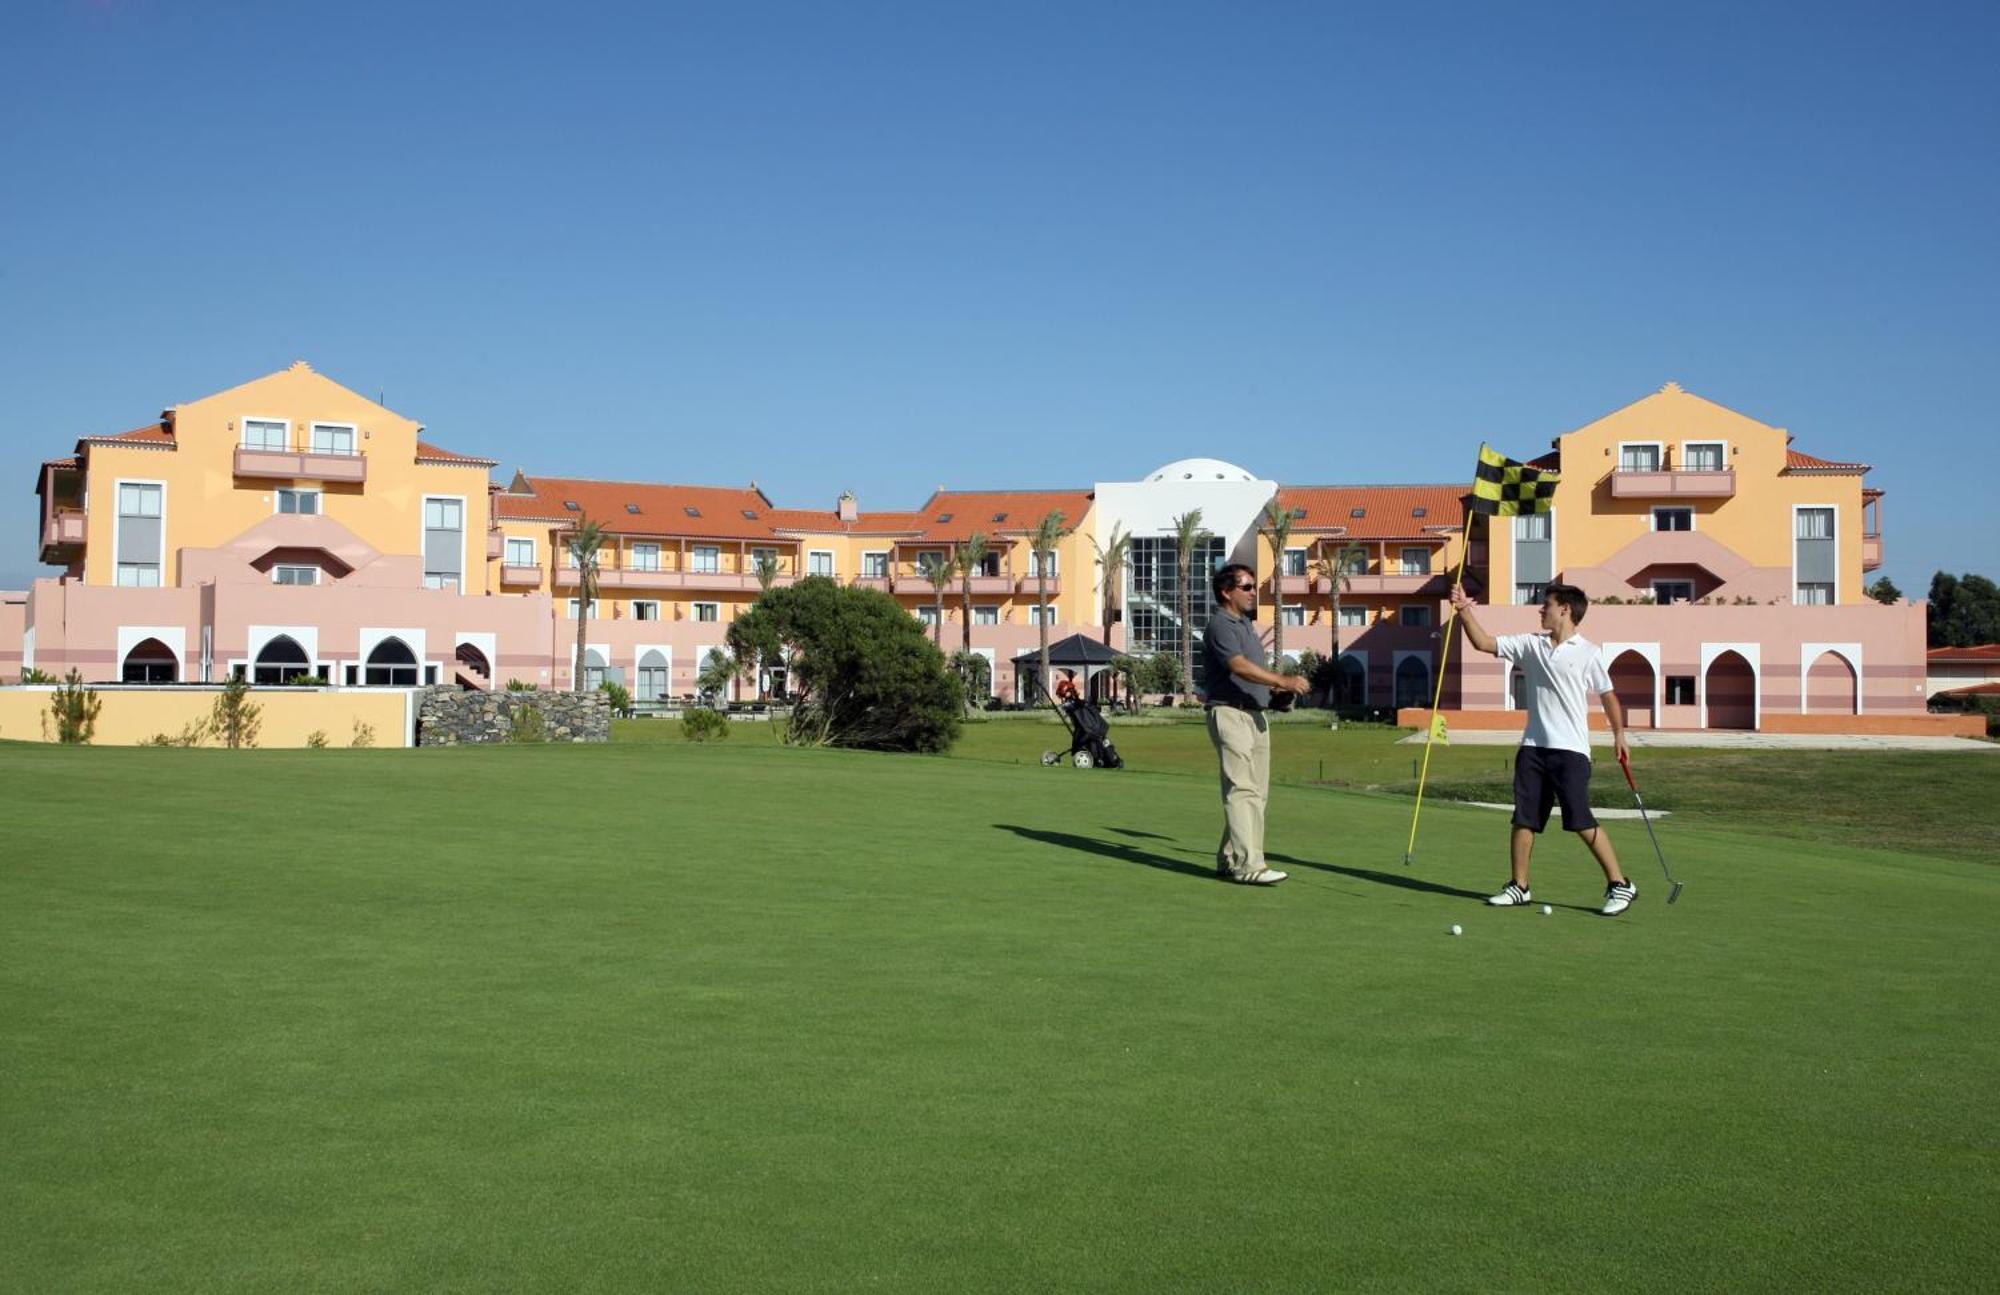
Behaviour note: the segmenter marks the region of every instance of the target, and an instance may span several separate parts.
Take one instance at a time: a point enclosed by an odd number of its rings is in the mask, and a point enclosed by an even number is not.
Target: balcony
[[[59,508],[46,518],[43,530],[42,543],[43,549],[84,544],[85,540],[85,514],[81,509]]]
[[[1288,598],[1300,598],[1325,591],[1325,581],[1317,576],[1292,574],[1280,576],[1274,575],[1265,581],[1265,588],[1274,595],[1281,595]]]
[[[756,575],[731,572],[693,572],[621,568],[604,568],[596,575],[599,590],[727,592],[761,592],[762,585]],[[559,566],[554,574],[557,588],[572,589],[579,585],[579,573],[575,567]],[[788,587],[795,582],[796,577],[789,573],[779,573],[772,582],[774,588]]]
[[[1014,584],[1020,596],[1030,598],[1041,596],[1043,591],[1038,585],[1038,578],[1032,574],[1022,575]],[[1046,596],[1052,599],[1060,595],[1061,589],[1061,576],[1057,573],[1051,573],[1046,579]]]
[[[1862,570],[1867,571],[1875,570],[1883,566],[1883,538],[1879,533],[1865,534],[1862,538]]]
[[[1380,574],[1354,573],[1345,576],[1344,595],[1415,595],[1423,593],[1444,593],[1445,585],[1432,583],[1444,579],[1435,573],[1426,572],[1413,574]]]
[[[880,576],[860,576],[853,579],[852,583],[854,587],[873,590],[878,592],[893,593],[893,579],[885,574]]]
[[[1732,498],[1735,493],[1735,474],[1733,469],[1705,470],[1646,470],[1617,469],[1610,474],[1612,498],[1626,499],[1687,498]]]
[[[496,527],[487,532],[486,554],[487,560],[499,560],[503,556],[505,538],[501,530]]]
[[[503,564],[500,571],[501,585],[530,586],[538,586],[541,582],[543,575],[542,569],[536,565]]]
[[[293,480],[300,479],[339,483],[363,483],[367,475],[366,456],[360,453],[349,454],[318,451],[281,451],[238,446],[234,453],[234,474],[240,477]]]

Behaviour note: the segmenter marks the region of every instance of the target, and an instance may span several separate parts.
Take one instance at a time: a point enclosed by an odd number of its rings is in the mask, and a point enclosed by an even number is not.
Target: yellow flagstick
[[[1429,726],[1409,838],[1403,863],[1407,867],[1412,863],[1429,763],[1439,724],[1442,687],[1448,662],[1453,630],[1458,614],[1454,604],[1443,631],[1443,642],[1435,684],[1431,720]],[[1473,521],[1482,514],[1473,511],[1468,516],[1461,559],[1454,585],[1461,585],[1472,542]]]

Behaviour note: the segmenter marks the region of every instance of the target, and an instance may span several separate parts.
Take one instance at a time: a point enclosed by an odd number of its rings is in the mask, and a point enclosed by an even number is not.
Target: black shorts
[[[1518,749],[1515,761],[1513,824],[1540,833],[1545,827],[1555,804],[1562,804],[1565,831],[1582,831],[1599,826],[1589,804],[1589,786],[1592,766],[1590,758],[1578,752],[1525,746]]]

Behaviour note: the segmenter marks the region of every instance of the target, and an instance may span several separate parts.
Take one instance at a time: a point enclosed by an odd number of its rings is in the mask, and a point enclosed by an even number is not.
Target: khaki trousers
[[[1270,759],[1270,738],[1266,714],[1216,705],[1207,711],[1207,728],[1218,755],[1225,826],[1217,853],[1217,871],[1238,879],[1253,877],[1265,869],[1263,845]]]

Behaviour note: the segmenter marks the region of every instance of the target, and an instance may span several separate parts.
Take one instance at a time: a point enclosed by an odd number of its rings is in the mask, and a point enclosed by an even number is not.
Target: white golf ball
[[[1450,929],[1450,934],[1454,936],[1462,935],[1462,926],[1457,924],[1453,924]]]
[[[1553,911],[1552,906],[1548,904],[1544,904],[1541,908],[1542,915],[1552,915]]]

